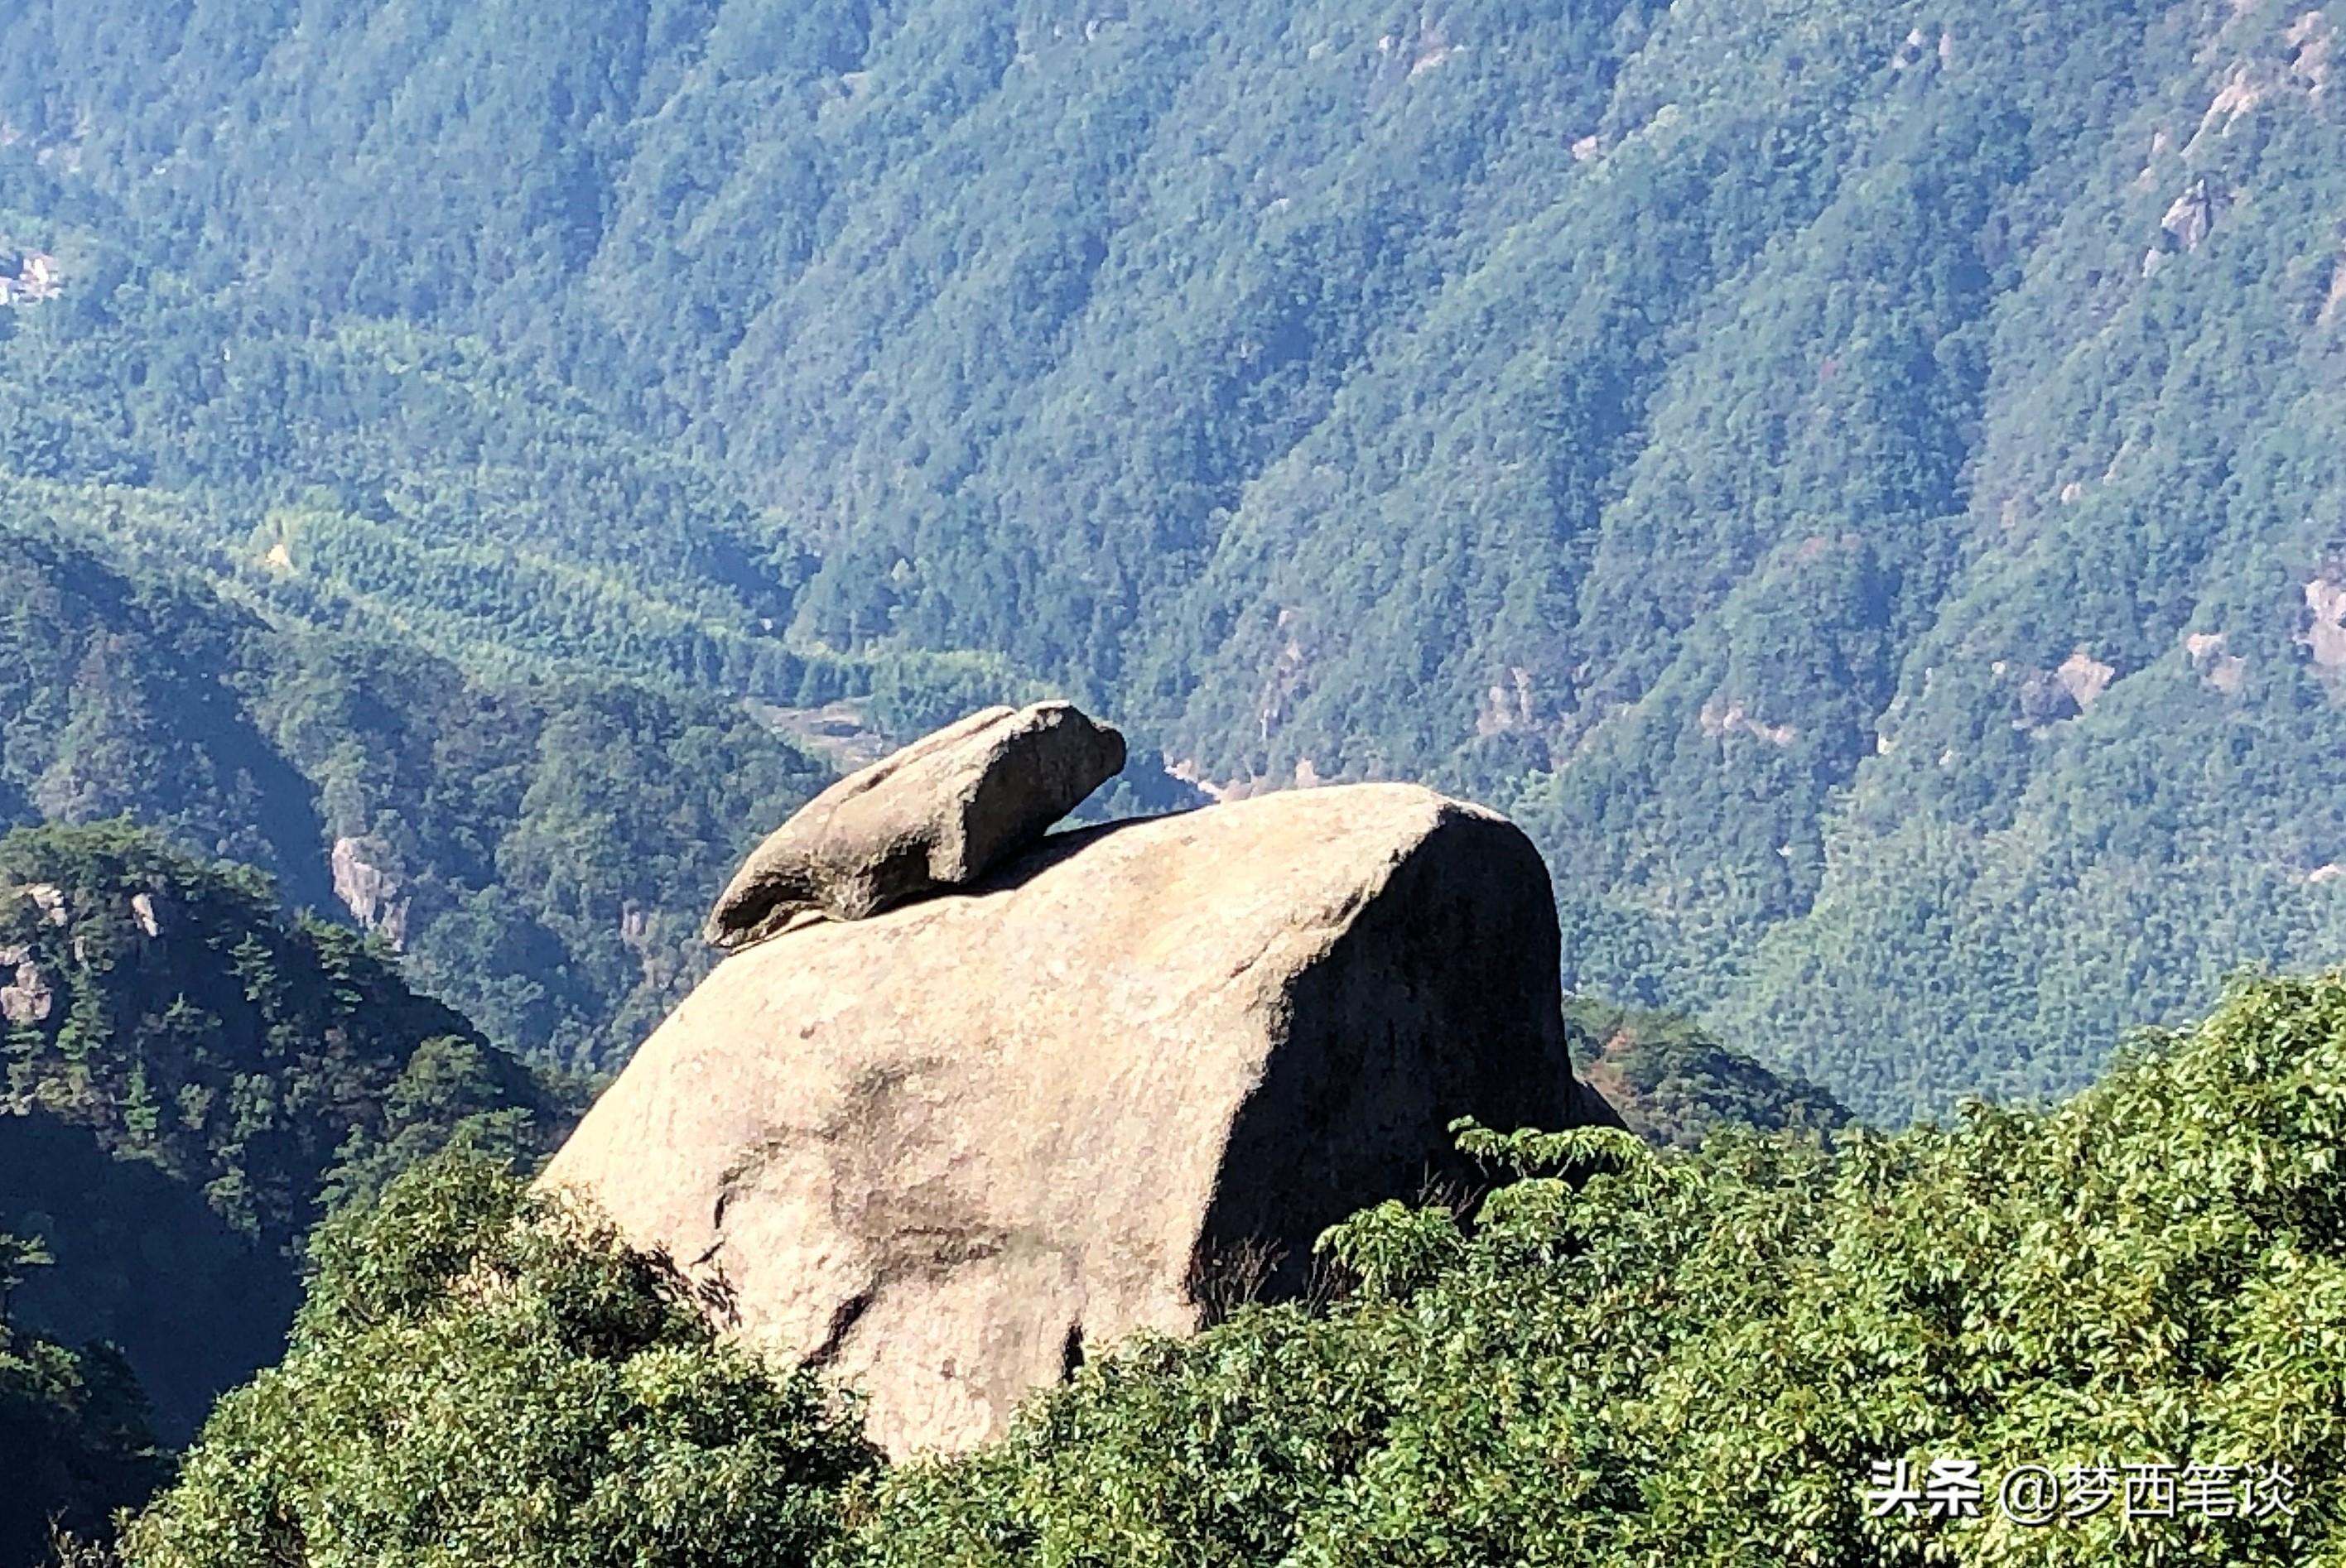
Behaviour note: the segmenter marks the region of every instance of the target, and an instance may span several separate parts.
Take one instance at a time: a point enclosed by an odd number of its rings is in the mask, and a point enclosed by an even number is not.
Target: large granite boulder
[[[729,1292],[741,1331],[868,1390],[872,1435],[892,1452],[960,1449],[999,1432],[1022,1396],[1132,1329],[1190,1332],[1211,1306],[1219,1270],[1252,1268],[1273,1296],[1297,1287],[1319,1231],[1361,1207],[1458,1174],[1447,1125],[1464,1114],[1505,1128],[1613,1119],[1572,1077],[1560,1013],[1557,925],[1546,871],[1525,836],[1498,815],[1406,785],[1363,785],[1287,793],[1056,836],[966,890],[850,924],[809,919],[724,962],[647,1042],[542,1178],[586,1190],[632,1236]]]
[[[842,921],[861,920],[903,902],[974,881],[1005,858],[1035,843],[1056,822],[1125,765],[1126,748],[1119,732],[1093,721],[1066,702],[1053,701],[1021,708],[990,708],[939,730],[830,786],[758,847],[722,893],[706,925],[706,940],[720,948],[742,947],[772,934],[800,913],[811,910]]]

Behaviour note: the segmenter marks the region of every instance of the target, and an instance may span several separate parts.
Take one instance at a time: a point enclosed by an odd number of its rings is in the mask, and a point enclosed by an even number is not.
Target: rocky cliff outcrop
[[[54,990],[26,945],[17,944],[0,948],[0,979],[11,982],[0,985],[0,1019],[11,1024],[36,1024],[47,1020],[54,1003]]]
[[[387,858],[387,847],[346,836],[336,839],[331,850],[330,864],[332,890],[362,928],[382,936],[395,948],[405,947],[410,901],[402,890],[398,878],[380,865],[379,859]]]
[[[1297,1285],[1318,1232],[1358,1207],[1454,1173],[1448,1123],[1465,1114],[1504,1127],[1613,1119],[1573,1078],[1559,1012],[1557,928],[1547,874],[1528,840],[1503,818],[1411,786],[1361,785],[1278,795],[1056,836],[962,890],[852,922],[808,917],[726,961],[650,1038],[554,1161],[544,1180],[585,1189],[631,1235],[729,1291],[744,1333],[820,1363],[870,1392],[872,1435],[893,1452],[961,1448],[998,1432],[1023,1395],[1059,1379],[1082,1353],[1142,1328],[1186,1333],[1207,1313],[1218,1269],[1254,1267],[1274,1294]]]

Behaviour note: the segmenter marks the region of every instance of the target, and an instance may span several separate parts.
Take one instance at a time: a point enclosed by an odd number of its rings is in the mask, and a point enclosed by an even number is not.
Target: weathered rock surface
[[[704,936],[715,946],[736,949],[771,935],[801,911],[814,911],[842,921],[856,921],[946,888],[968,884],[1007,857],[1025,849],[1125,764],[1125,746],[1119,732],[1096,723],[1064,701],[984,709],[831,785],[761,844],[738,871],[709,916]]]
[[[168,903],[150,891],[141,891],[133,894],[129,901],[132,916],[142,934],[150,939],[159,938],[168,919]]]
[[[0,1019],[11,1024],[33,1024],[46,1021],[51,1013],[55,997],[54,990],[34,959],[30,949],[20,945],[0,948],[0,977],[9,978],[13,983],[0,985]]]
[[[369,857],[383,855],[385,847],[346,836],[336,839],[331,850],[330,867],[333,891],[362,928],[381,935],[395,948],[404,948],[410,904],[397,879]]]
[[[640,1244],[665,1246],[689,1271],[729,1287],[745,1334],[817,1362],[870,1391],[872,1435],[893,1452],[961,1448],[999,1432],[1018,1400],[1081,1355],[1142,1328],[1183,1333],[1198,1327],[1217,1263],[1260,1248],[1283,1258],[1272,1292],[1296,1285],[1318,1232],[1361,1207],[1457,1172],[1447,1124],[1463,1114],[1504,1127],[1615,1120],[1572,1076],[1559,1008],[1557,927],[1546,871],[1524,834],[1499,816],[1405,785],[1360,785],[1289,793],[1062,835],[1003,866],[963,896],[931,899],[852,924],[809,920],[723,963],[648,1040],[555,1160],[543,1180],[586,1190]]]

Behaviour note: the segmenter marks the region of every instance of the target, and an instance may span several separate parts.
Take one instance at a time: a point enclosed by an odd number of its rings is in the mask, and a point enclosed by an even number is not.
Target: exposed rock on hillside
[[[361,926],[383,936],[395,949],[405,946],[409,907],[396,877],[370,858],[371,847],[352,837],[337,838],[332,848],[330,862],[333,891]]]
[[[1361,785],[1289,793],[1065,834],[1007,862],[967,890],[848,924],[807,919],[724,963],[650,1038],[550,1166],[545,1180],[586,1190],[641,1244],[664,1246],[690,1271],[729,1288],[743,1331],[868,1390],[872,1435],[893,1452],[961,1448],[999,1431],[1020,1398],[1097,1347],[1141,1328],[1184,1333],[1209,1313],[1231,1270],[1259,1273],[1273,1296],[1299,1286],[1318,1231],[1361,1206],[1457,1175],[1447,1124],[1465,1114],[1503,1127],[1615,1120],[1573,1077],[1559,1009],[1557,928],[1548,876],[1527,838],[1501,817],[1412,786]]]
[[[813,910],[839,920],[859,920],[943,888],[968,884],[1007,856],[1030,846],[1125,764],[1125,746],[1119,732],[1096,724],[1063,701],[1019,708],[990,708],[930,735],[829,787],[765,840],[738,871],[709,916],[705,935],[713,945],[733,949],[772,934],[801,912]]]
[[[1691,1017],[1665,1010],[1626,1009],[1592,998],[1567,998],[1564,1012],[1576,1066],[1631,1131],[1658,1146],[1693,1148],[1721,1125],[1740,1125],[1772,1130],[1831,1131],[1850,1123],[1850,1113],[1830,1093],[1795,1074],[1779,1074],[1719,1042]]]
[[[2016,728],[2032,730],[2081,717],[2094,706],[2116,676],[2115,667],[2094,658],[2086,650],[2078,647],[2053,669],[2034,671],[2022,678],[2019,697],[2022,718],[2014,722]]]
[[[2346,667],[2346,585],[2325,574],[2303,585],[2303,599],[2310,615],[2310,624],[2298,638],[2309,649],[2314,663],[2326,670]]]
[[[37,964],[32,959],[30,948],[20,944],[0,948],[0,976],[13,977],[13,983],[0,985],[0,1018],[12,1024],[35,1024],[48,1018],[54,1001],[53,990]]]
[[[2196,177],[2188,188],[2175,199],[2162,218],[2161,228],[2165,234],[2185,252],[2194,251],[2214,228],[2222,194],[2206,175]]]
[[[2229,697],[2238,697],[2245,685],[2248,670],[2246,659],[2227,650],[2228,636],[2223,632],[2188,634],[2184,639],[2186,653],[2192,667],[2208,686]]]

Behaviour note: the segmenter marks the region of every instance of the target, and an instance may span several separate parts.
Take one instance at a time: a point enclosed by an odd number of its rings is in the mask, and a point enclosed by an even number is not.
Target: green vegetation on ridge
[[[1660,1147],[1694,1148],[1715,1128],[1739,1126],[1771,1131],[1830,1132],[1850,1123],[1849,1111],[1829,1094],[1801,1078],[1774,1074],[1751,1058],[1721,1044],[1689,1018],[1669,1012],[1625,1008],[1591,998],[1566,998],[1565,1018],[1576,1073],[1620,1114],[1627,1129]]]
[[[2142,1044],[2094,1089],[2045,1111],[1970,1105],[1953,1126],[1879,1135],[1718,1131],[1696,1152],[1653,1152],[1619,1132],[1466,1134],[1465,1147],[1515,1174],[1466,1215],[1389,1203],[1351,1219],[1322,1243],[1354,1284],[1325,1307],[1251,1307],[1187,1341],[1141,1337],[1033,1398],[1006,1439],[963,1458],[874,1470],[801,1372],[783,1377],[714,1343],[662,1266],[477,1166],[440,1166],[396,1183],[378,1213],[336,1223],[289,1360],[222,1406],[173,1489],[128,1534],[129,1568],[242,1568],[272,1553],[318,1568],[589,1562],[928,1568],[1217,1563],[1371,1568],[1794,1563],[1875,1565],[2187,1563],[2313,1568],[2346,1561],[2346,1217],[2337,1158],[2346,1123],[2346,974],[2241,983],[2203,1025]],[[1912,1517],[1867,1506],[1876,1460],[1975,1459],[1989,1488],[2013,1465],[2198,1464],[2290,1483],[2229,1514],[2147,1517],[2116,1502],[2046,1527],[2014,1523],[1985,1499],[1980,1518]]]
[[[393,1186],[380,1207],[331,1219],[314,1241],[318,1265],[285,1361],[221,1401],[170,1501],[132,1527],[123,1545],[129,1562],[181,1565],[274,1563],[401,1568],[495,1563],[504,1568],[636,1568],[804,1563],[837,1526],[839,1485],[873,1462],[871,1452],[811,1371],[777,1377],[750,1349],[717,1340],[681,1277],[663,1260],[630,1251],[610,1227],[526,1190],[493,1163],[462,1158],[435,1162]]]
[[[245,860],[274,875],[295,904],[351,913],[403,948],[408,978],[461,1009],[501,1045],[578,1069],[613,1066],[709,967],[698,922],[740,854],[822,785],[829,772],[734,706],[684,691],[586,675],[487,677],[401,642],[271,623],[170,572],[128,571],[49,528],[0,520],[0,584],[11,606],[0,617],[0,770],[44,817],[70,823],[128,815],[203,854]]]
[[[28,1270],[39,1267],[46,1256],[38,1247],[0,1233],[0,1473],[9,1478],[4,1504],[0,1502],[0,1563],[30,1564],[45,1559],[53,1526],[80,1538],[104,1532],[113,1510],[140,1505],[169,1477],[170,1468],[147,1429],[147,1409],[127,1364],[104,1345],[74,1349],[18,1328],[10,1321],[9,1298]]]
[[[157,1429],[178,1441],[201,1423],[214,1396],[277,1358],[295,1303],[303,1238],[325,1209],[369,1203],[392,1176],[450,1145],[529,1163],[552,1146],[584,1104],[580,1085],[529,1069],[490,1045],[456,1013],[408,989],[388,951],[344,926],[282,917],[267,880],[246,869],[195,861],[147,831],[109,824],[21,830],[0,840],[0,978],[10,989],[0,1061],[0,1229],[36,1242],[49,1259],[12,1291],[16,1321],[60,1341],[110,1340],[126,1355],[155,1402]]]

